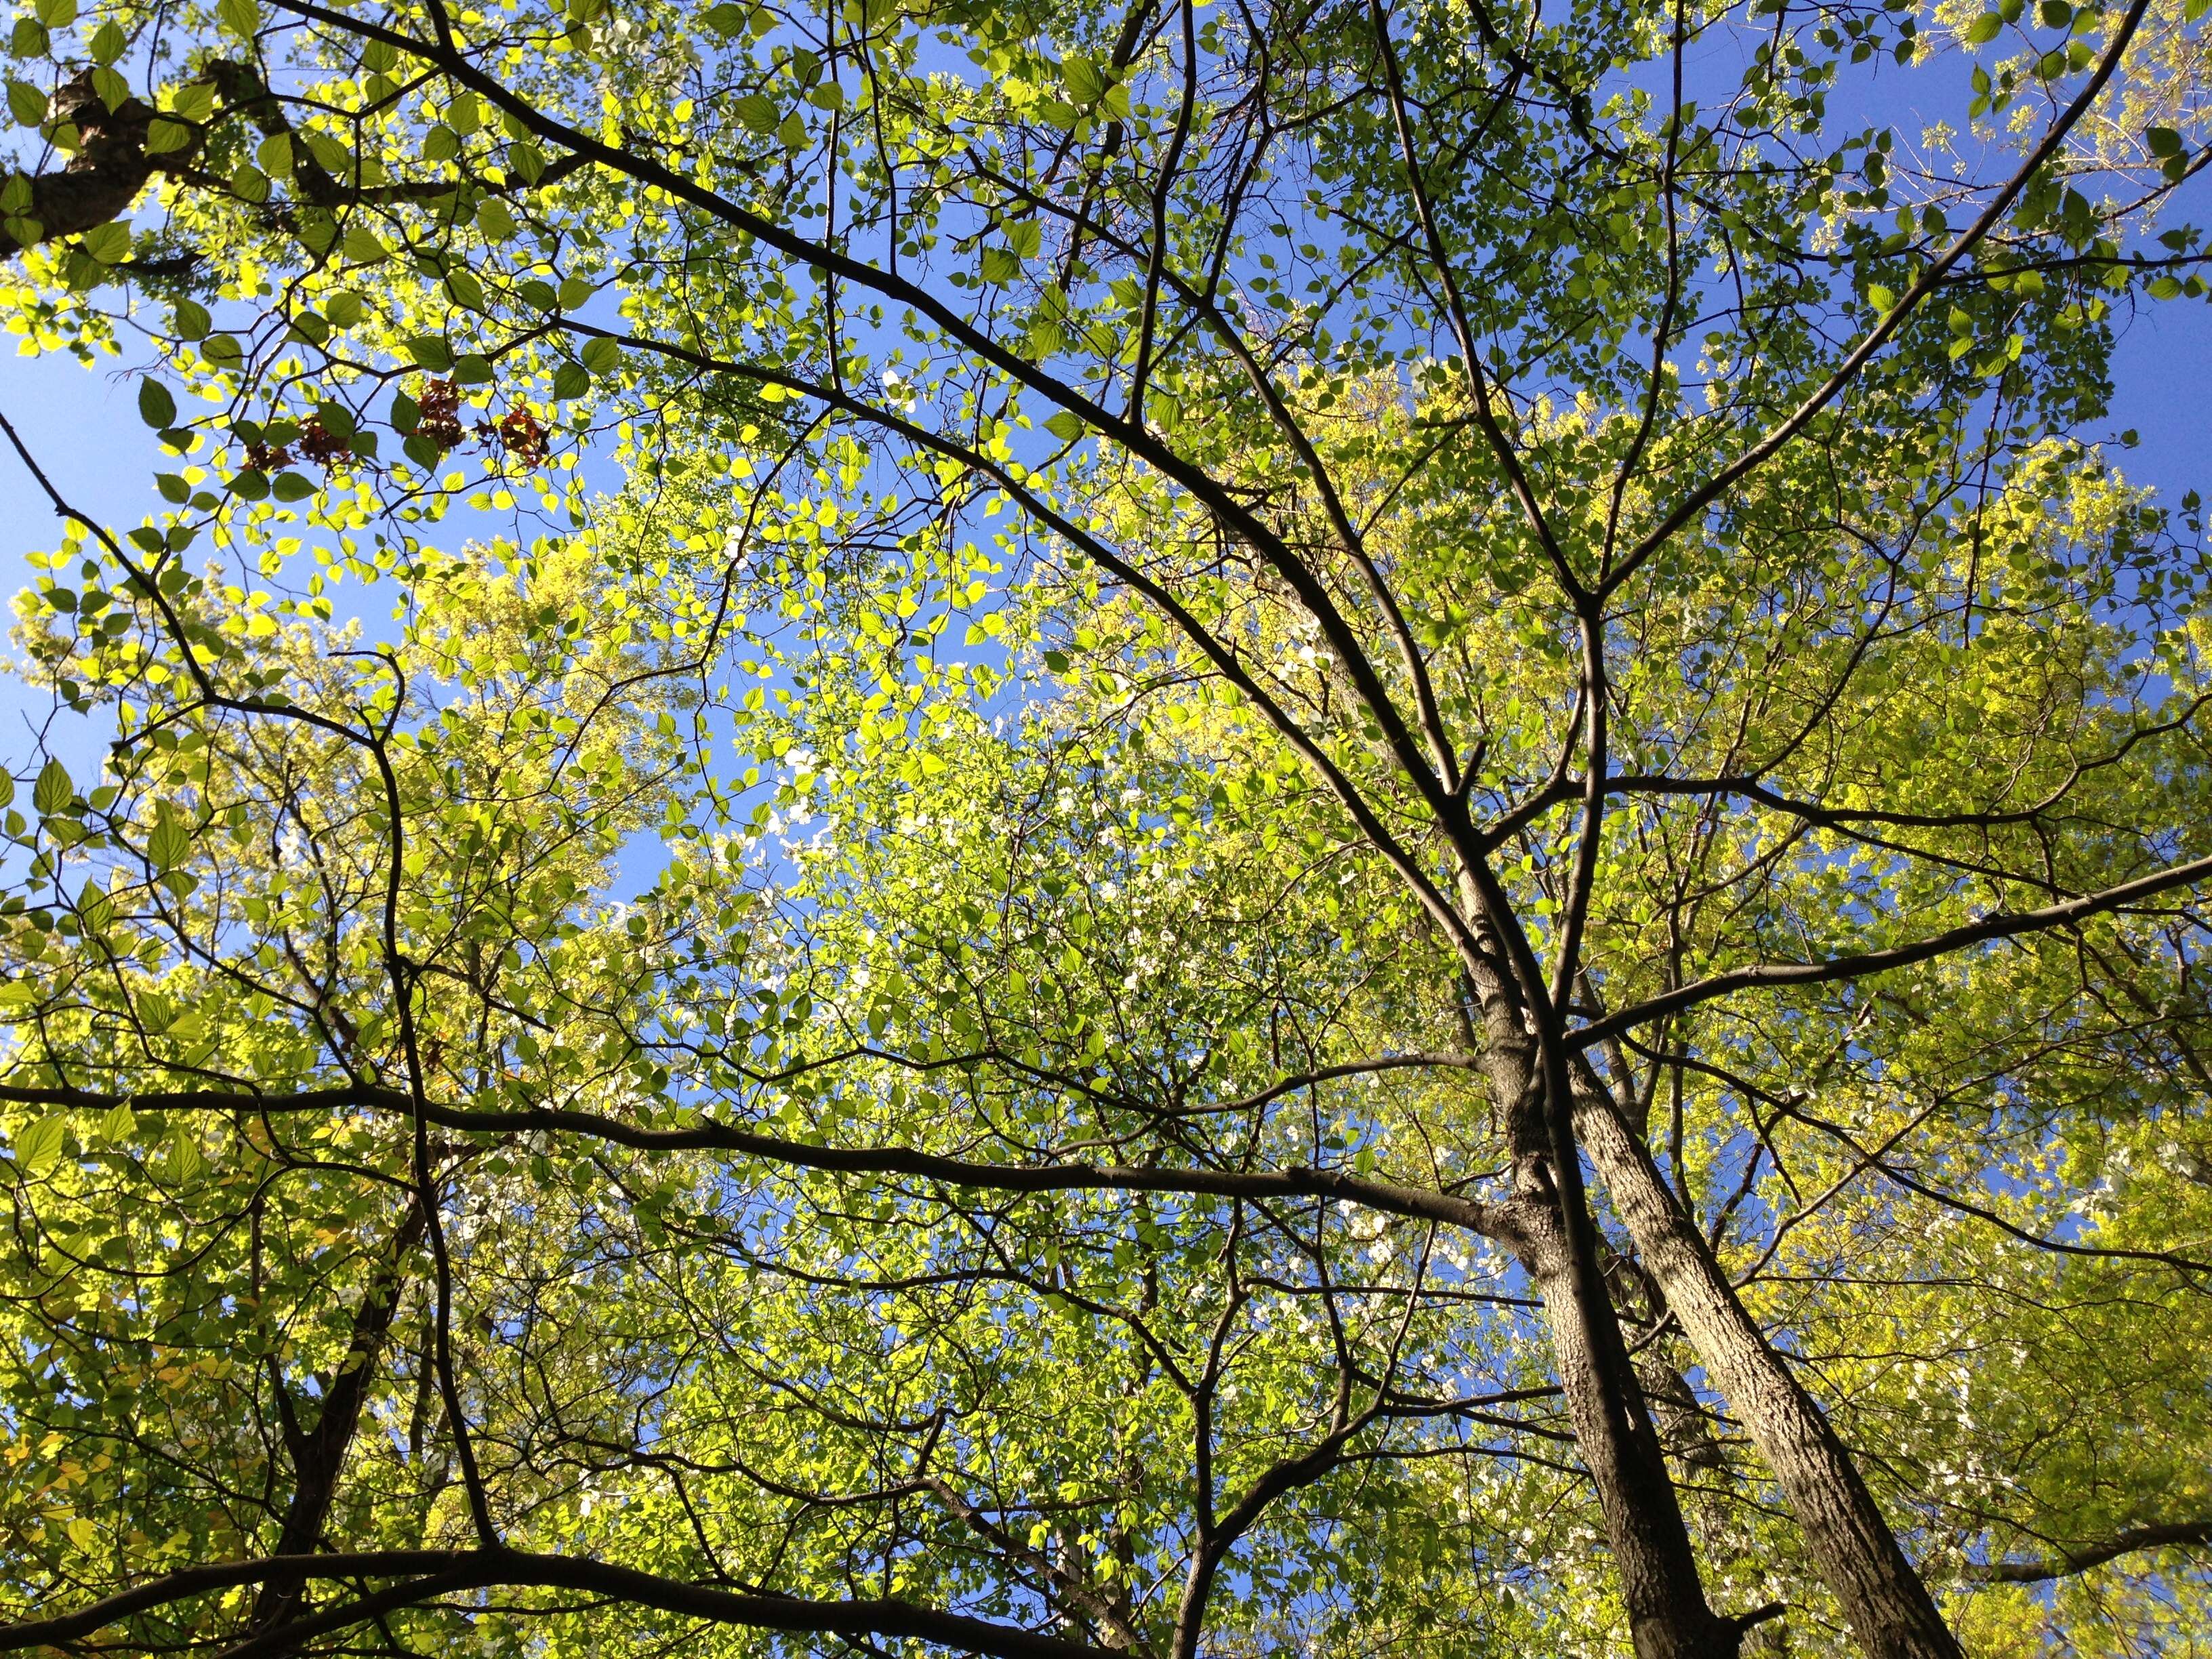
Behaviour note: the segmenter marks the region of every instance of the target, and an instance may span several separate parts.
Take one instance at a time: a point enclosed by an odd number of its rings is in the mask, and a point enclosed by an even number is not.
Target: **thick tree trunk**
[[[134,97],[111,112],[93,90],[88,70],[74,77],[56,94],[52,116],[78,127],[77,151],[62,169],[30,176],[28,204],[0,230],[0,258],[10,257],[29,244],[76,234],[122,216],[151,176],[154,164],[144,153],[154,109]]]
[[[1693,1550],[1656,1429],[1644,1401],[1614,1382],[1619,1372],[1592,1344],[1620,1340],[1611,1304],[1593,1310],[1565,1249],[1554,1214],[1522,1254],[1544,1304],[1563,1390],[1583,1460],[1595,1485],[1638,1659],[1735,1659],[1741,1628],[1711,1612],[1703,1590]],[[1616,1364],[1626,1368],[1625,1345]]]
[[[1639,1389],[1596,1255],[1567,1112],[1547,1114],[1536,1045],[1504,997],[1484,1002],[1486,1073],[1502,1113],[1515,1174],[1513,1249],[1539,1291],[1551,1333],[1558,1370],[1582,1459],[1594,1483],[1609,1546],[1615,1561],[1638,1659],[1736,1659],[1741,1626],[1714,1613],[1705,1596],[1695,1553],[1653,1420]]]
[[[1960,1649],[1879,1510],[1849,1453],[1818,1406],[1747,1314],[1705,1240],[1595,1079],[1585,1077],[1575,1090],[1578,1135],[1650,1273],[1722,1396],[1745,1426],[1789,1501],[1820,1571],[1871,1659],[1962,1659]]]

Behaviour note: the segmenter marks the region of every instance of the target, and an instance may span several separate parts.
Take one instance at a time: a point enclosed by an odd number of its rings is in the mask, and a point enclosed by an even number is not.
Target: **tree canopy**
[[[64,492],[41,456],[102,440],[1,410],[24,501],[59,520],[15,609],[18,699],[36,715],[1,772],[0,1650],[90,1654],[1249,1656],[2203,1654],[2212,1625],[2212,1070],[2205,949],[2212,635],[2198,504],[2130,480],[2109,420],[2117,338],[2140,308],[2203,301],[2204,0],[1521,4],[1376,0],[840,0],[815,8],[640,0],[33,0],[10,34],[0,304],[23,347],[121,370],[169,459],[155,509]]]

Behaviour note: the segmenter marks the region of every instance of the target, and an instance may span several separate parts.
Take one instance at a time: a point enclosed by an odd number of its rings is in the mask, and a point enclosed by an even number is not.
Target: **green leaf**
[[[220,25],[232,34],[241,39],[249,39],[257,33],[260,26],[260,9],[257,0],[219,0],[216,13]]]
[[[725,40],[732,39],[744,31],[747,21],[747,9],[726,1],[714,6],[702,15],[701,22]]]
[[[313,159],[327,172],[341,177],[349,176],[354,170],[354,154],[348,146],[329,133],[313,131],[301,134],[300,139]]]
[[[204,307],[189,299],[180,299],[174,303],[172,313],[173,330],[179,338],[188,341],[198,341],[205,338],[213,325],[211,317]]]
[[[60,1160],[64,1146],[67,1124],[63,1115],[47,1115],[26,1127],[15,1139],[10,1154],[23,1176],[35,1176]]]
[[[206,1161],[197,1137],[187,1126],[180,1125],[173,1133],[163,1154],[159,1172],[162,1179],[173,1184],[182,1185],[191,1182],[206,1169]]]
[[[105,65],[113,64],[128,48],[128,38],[113,19],[103,21],[87,43],[87,51],[95,63]]]
[[[178,410],[173,396],[162,382],[149,376],[141,379],[137,394],[137,405],[143,421],[149,427],[158,430],[169,428],[176,424]]]
[[[45,120],[49,105],[47,94],[43,91],[22,81],[11,78],[7,82],[7,97],[9,112],[17,124],[27,127],[35,127]]]
[[[481,283],[472,272],[465,268],[457,267],[447,274],[445,283],[447,293],[456,303],[469,309],[481,311],[485,308],[485,296]]]
[[[985,281],[994,283],[1009,283],[1018,279],[1021,271],[1021,259],[1010,249],[993,246],[983,249],[981,258],[981,270]]]
[[[343,244],[343,257],[349,263],[358,265],[379,263],[390,257],[390,251],[373,228],[356,220],[347,229]]]
[[[417,336],[406,342],[405,349],[415,363],[434,373],[442,373],[451,368],[453,360],[452,352],[445,341],[434,336]]]
[[[50,758],[40,771],[33,787],[33,802],[35,810],[43,817],[51,817],[68,805],[75,795],[74,785],[67,769],[58,758]]]
[[[111,222],[94,228],[82,234],[80,243],[85,252],[102,264],[113,265],[127,258],[131,251],[131,236],[130,228],[120,222]]]
[[[592,377],[589,371],[580,363],[565,361],[556,368],[551,386],[553,397],[557,400],[567,401],[583,396],[589,390]]]
[[[1976,18],[1965,32],[1964,39],[1968,46],[1979,46],[1995,40],[2003,28],[2003,21],[1996,12],[1985,12]]]
[[[1048,430],[1065,441],[1073,442],[1081,437],[1085,429],[1082,421],[1070,411],[1059,410],[1045,418],[1043,424]]]
[[[3,768],[0,768],[0,809],[4,809],[13,804],[16,792],[16,785],[13,775]]]
[[[156,117],[150,123],[144,152],[150,155],[170,155],[187,149],[193,141],[195,135],[191,127],[181,122],[164,117]]]
[[[168,87],[164,94],[167,110],[180,120],[196,124],[208,122],[215,112],[216,90],[211,82],[202,79]]]
[[[619,363],[622,353],[620,345],[615,339],[597,336],[586,341],[579,352],[584,366],[594,374],[605,374],[612,371]]]
[[[1021,258],[1036,257],[1042,247],[1042,224],[1037,219],[1030,218],[1011,222],[1003,227],[1009,247]]]
[[[33,13],[40,22],[50,29],[64,27],[74,21],[77,15],[76,0],[34,0]]]
[[[1085,108],[1096,104],[1103,97],[1108,83],[1104,72],[1094,60],[1081,55],[1073,55],[1064,60],[1061,68],[1063,83],[1070,102]]]

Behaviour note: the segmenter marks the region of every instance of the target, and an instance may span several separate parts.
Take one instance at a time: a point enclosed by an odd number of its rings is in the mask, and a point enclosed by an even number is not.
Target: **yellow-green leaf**
[[[731,107],[732,112],[748,131],[759,137],[767,137],[775,132],[781,118],[777,106],[763,94],[754,93],[738,98]]]
[[[1097,104],[1103,96],[1108,84],[1104,73],[1094,60],[1082,55],[1073,55],[1062,63],[1062,79],[1070,101],[1080,107]]]
[[[343,257],[351,264],[362,264],[379,263],[389,257],[389,250],[374,229],[363,223],[356,222],[348,228],[343,244]]]
[[[111,222],[84,232],[80,238],[80,244],[87,253],[103,264],[115,265],[129,256],[131,249],[131,233],[128,226],[119,222]]]
[[[24,1176],[37,1176],[58,1161],[64,1147],[67,1123],[63,1116],[52,1114],[28,1125],[15,1137],[11,1151],[14,1160]]]
[[[194,136],[191,128],[181,122],[157,117],[149,125],[146,151],[149,155],[171,154],[185,149],[191,143]]]
[[[47,94],[25,82],[11,78],[7,83],[7,97],[9,112],[18,125],[35,127],[45,119],[49,105]]]
[[[58,758],[50,758],[40,771],[33,787],[33,800],[35,810],[43,816],[51,816],[68,805],[74,796],[74,785],[67,769]]]

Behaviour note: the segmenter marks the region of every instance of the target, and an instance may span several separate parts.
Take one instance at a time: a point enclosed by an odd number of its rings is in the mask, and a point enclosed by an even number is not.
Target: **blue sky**
[[[89,368],[66,354],[27,358],[0,354],[0,405],[72,503],[112,525],[129,526],[161,505],[151,481],[155,471],[176,470],[179,461],[164,454],[137,411],[135,380],[112,359]],[[2212,420],[2207,419],[2207,392],[2212,388],[2212,306],[2200,301],[2148,304],[2126,323],[2115,367],[2115,394],[2110,419],[2093,436],[2110,437],[2131,428],[2139,437],[2134,450],[2111,449],[2110,456],[2134,482],[2151,485],[2171,504],[2192,489],[2212,495]],[[31,579],[24,554],[57,544],[60,529],[46,501],[12,453],[0,453],[0,585],[11,595]],[[0,677],[0,761],[20,771],[36,745],[35,727],[52,712],[44,698],[27,701],[20,686]],[[100,734],[82,728],[67,735],[53,731],[65,761],[93,763]],[[459,513],[437,532],[455,542],[479,529]]]
[[[133,381],[114,360],[89,369],[65,354],[28,359],[0,354],[0,406],[24,434],[58,485],[87,512],[126,525],[160,505],[151,476],[179,464],[164,454],[137,415]],[[2118,355],[2110,434],[2132,427],[2141,440],[2134,452],[2113,451],[2113,458],[2135,481],[2154,486],[2169,499],[2212,485],[2212,422],[2207,416],[2207,393],[2212,391],[2212,304],[2182,301],[2146,307],[2126,327]],[[57,540],[56,521],[11,453],[1,457],[0,580],[11,593],[29,577],[21,556]]]

